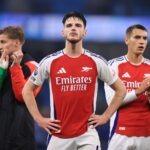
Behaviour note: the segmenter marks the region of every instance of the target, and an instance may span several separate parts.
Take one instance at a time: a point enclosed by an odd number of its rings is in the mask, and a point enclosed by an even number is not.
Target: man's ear
[[[126,35],[124,42],[125,40],[125,44],[128,45],[129,39],[128,35],[127,37]]]
[[[86,31],[82,34],[85,36],[87,35],[87,29],[84,30]]]
[[[61,34],[64,38],[65,36],[64,29],[63,31],[62,29]]]
[[[15,47],[18,47],[20,45],[20,41],[17,39],[13,41],[15,42],[14,43]]]

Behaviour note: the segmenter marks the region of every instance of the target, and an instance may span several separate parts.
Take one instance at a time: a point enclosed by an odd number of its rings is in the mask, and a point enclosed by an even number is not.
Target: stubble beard
[[[79,42],[80,40],[81,42],[81,38],[79,39],[68,39],[66,40],[72,44],[75,44]]]

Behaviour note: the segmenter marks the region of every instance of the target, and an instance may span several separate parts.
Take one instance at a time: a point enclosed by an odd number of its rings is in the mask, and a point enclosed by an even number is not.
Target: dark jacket
[[[3,83],[2,87],[0,91],[0,150],[33,150],[35,149],[34,128],[34,122],[24,103],[22,96],[22,90],[27,80],[35,68],[36,67],[35,63],[29,55],[25,54],[24,55],[21,64],[16,66],[10,67],[8,71],[5,79]]]

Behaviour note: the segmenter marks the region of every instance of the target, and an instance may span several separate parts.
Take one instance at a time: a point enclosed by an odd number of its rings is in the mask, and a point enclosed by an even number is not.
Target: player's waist
[[[61,132],[58,133],[53,133],[51,134],[57,137],[64,138],[73,138],[79,136],[83,134],[87,131],[87,128],[84,129],[80,130],[81,131],[74,130],[70,129],[72,130],[63,130],[63,129],[59,131]]]
[[[139,127],[133,126],[132,127],[128,126],[117,126],[116,131],[116,133],[123,135],[130,136],[150,136],[150,128],[147,126],[140,127],[139,125]]]

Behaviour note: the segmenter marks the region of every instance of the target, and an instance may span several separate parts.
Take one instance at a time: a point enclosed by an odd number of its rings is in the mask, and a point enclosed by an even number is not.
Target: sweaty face
[[[86,30],[82,21],[83,20],[78,19],[80,18],[73,17],[71,17],[67,19],[64,25],[63,34],[66,39],[67,40],[72,43],[76,43],[80,41],[86,34]]]
[[[130,52],[131,53],[138,55],[139,55],[143,54],[147,45],[148,40],[148,36],[146,31],[139,29],[133,29],[132,33],[126,37],[126,43],[128,47],[128,49]]]
[[[10,39],[9,39],[7,35],[3,34],[1,34],[0,37],[0,53],[4,52],[8,55],[10,55],[17,50],[16,47],[16,40]]]

